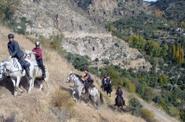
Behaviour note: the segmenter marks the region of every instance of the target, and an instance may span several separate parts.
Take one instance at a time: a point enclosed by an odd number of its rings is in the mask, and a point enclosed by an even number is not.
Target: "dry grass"
[[[55,107],[60,108],[66,108],[70,110],[73,108],[74,104],[73,100],[71,98],[70,94],[64,91],[59,88],[60,89],[57,89],[54,93],[51,104]]]

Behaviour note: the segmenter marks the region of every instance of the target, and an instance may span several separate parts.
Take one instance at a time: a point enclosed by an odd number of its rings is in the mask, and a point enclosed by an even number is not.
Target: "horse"
[[[117,95],[115,99],[115,106],[119,108],[117,109],[119,109],[123,110],[123,106],[125,106],[125,101],[122,96],[118,95]]]
[[[107,95],[110,95],[111,96],[112,91],[112,87],[110,83],[106,84],[104,86],[104,91],[106,91]]]
[[[79,98],[79,100],[81,100],[83,92],[84,92],[84,86],[83,81],[80,76],[74,73],[73,73],[69,74],[69,75],[67,79],[68,82],[72,81],[74,83],[74,87],[72,93],[73,99],[76,101],[78,101],[75,97],[76,92],[77,93]],[[94,105],[98,108],[100,104],[100,102],[103,102],[103,98],[101,92],[99,93],[98,89],[93,85],[94,86],[90,86],[88,90],[89,95]]]
[[[21,66],[16,58],[10,58],[6,60],[5,60],[0,63],[0,67],[1,79],[5,78],[7,76],[8,78],[9,76],[13,84],[14,88],[13,93],[15,97],[17,95],[17,93],[21,79],[21,78],[25,76],[26,72],[25,74],[25,71],[22,71],[22,67]],[[34,63],[33,63],[27,59],[26,59],[30,64],[30,68],[29,66],[30,71],[28,72],[30,72],[30,76],[33,78],[29,80],[29,85],[28,92],[29,94],[32,88],[33,88],[34,80]]]
[[[22,77],[24,77],[26,74],[24,70],[22,70],[22,68],[20,64],[16,58],[10,58],[6,60],[5,60],[0,63],[0,79],[2,79],[6,77],[6,76],[10,77],[10,78],[12,82],[14,87],[13,94],[15,96],[16,96],[18,91],[20,82]],[[28,93],[30,93],[32,88],[34,87],[34,82],[36,77],[38,77],[39,73],[39,68],[38,68],[34,54],[30,51],[26,51],[25,54],[25,60],[29,62],[30,64],[29,71],[30,69],[29,73],[30,71],[30,76],[33,78],[27,82],[29,83]],[[40,88],[41,90],[43,85],[41,83]]]
[[[28,57],[30,61],[31,59],[32,63],[33,61],[35,65],[34,66],[35,70],[34,74],[35,78],[35,81],[38,81],[39,86],[39,90],[42,90],[43,86],[43,83],[45,83],[46,83],[46,84],[48,88],[47,80],[48,82],[49,77],[49,73],[47,69],[47,67],[45,67],[46,69],[45,68],[46,73],[46,77],[44,81],[46,81],[44,82],[43,81],[42,79],[41,81],[42,72],[40,68],[38,66],[36,60],[35,55],[32,51],[28,50],[25,50],[26,57]]]
[[[102,85],[101,86],[102,90],[106,92],[108,96],[109,94],[111,96],[112,91],[112,87],[110,79],[108,79],[104,77],[102,80]]]

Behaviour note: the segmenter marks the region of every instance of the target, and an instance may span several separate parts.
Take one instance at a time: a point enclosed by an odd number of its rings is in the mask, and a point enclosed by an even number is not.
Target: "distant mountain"
[[[167,19],[171,19],[179,21],[181,21],[185,20],[185,10],[184,12],[185,6],[185,0],[161,0],[157,1],[157,2],[153,4],[156,8],[161,10],[164,11],[165,15],[165,16]]]

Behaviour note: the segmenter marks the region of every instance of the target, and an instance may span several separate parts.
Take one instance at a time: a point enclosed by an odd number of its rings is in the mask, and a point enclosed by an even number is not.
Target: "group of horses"
[[[79,75],[74,73],[70,73],[67,79],[67,82],[72,82],[73,84],[72,92],[72,96],[75,101],[81,101],[82,99],[86,94],[85,95],[85,91],[84,86],[85,88],[83,81]],[[97,108],[99,108],[100,104],[102,104],[104,102],[102,93],[94,86],[96,85],[91,85],[93,86],[89,87],[88,92],[88,98],[92,101],[93,105]],[[125,106],[125,102],[122,96],[116,96],[115,101],[116,110],[118,107],[118,109],[123,110],[123,106]],[[101,88],[107,92],[107,96],[109,94],[111,94],[112,90],[109,85],[109,87],[104,86],[106,87],[103,87]],[[107,89],[104,89],[105,88]]]
[[[75,101],[81,101],[84,96],[85,96],[92,101],[96,108],[99,108],[100,104],[103,103],[103,97],[101,92],[93,85],[88,88],[88,94],[85,93],[85,87],[83,81],[79,75],[74,73],[70,73],[67,79],[67,82],[72,82],[74,85],[72,91],[72,96]],[[25,77],[25,72],[22,68],[20,64],[16,58],[9,58],[5,60],[4,59],[1,63],[0,61],[0,80],[8,78],[10,78],[13,84],[13,95],[16,96],[21,89],[19,88],[20,82],[23,77]],[[34,53],[31,51],[25,51],[25,60],[29,62],[30,64],[29,70],[30,72],[30,77],[31,75],[32,79],[28,80],[28,86],[27,91],[29,94],[34,86],[34,83],[42,74],[40,69],[37,64]],[[44,83],[41,79],[39,89],[41,90],[43,87],[43,83]],[[46,74],[46,82],[47,84],[48,75],[49,75],[46,69],[47,76]],[[106,92],[109,94],[111,94],[112,90],[110,91],[110,90]]]
[[[20,82],[22,78],[24,78],[26,73],[25,72],[22,68],[20,64],[16,58],[9,58],[5,60],[4,59],[1,63],[0,61],[0,80],[1,80],[5,79],[10,78],[13,84],[13,91],[12,91],[14,96],[16,96],[19,91],[21,91],[21,89],[19,87]],[[41,77],[41,73],[42,75],[40,68],[38,67],[34,53],[31,51],[26,50],[25,53],[25,60],[29,62],[30,64],[29,70],[31,78],[28,82],[29,85],[27,90],[29,94],[34,86],[34,80],[35,82],[37,78]],[[43,87],[43,81],[40,81],[40,84],[39,89],[41,90]],[[48,73],[47,75],[46,82],[48,78]]]

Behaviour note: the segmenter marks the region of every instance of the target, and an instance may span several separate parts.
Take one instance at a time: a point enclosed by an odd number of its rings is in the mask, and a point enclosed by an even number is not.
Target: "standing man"
[[[22,68],[23,69],[25,70],[28,80],[31,80],[32,79],[30,75],[29,69],[30,65],[29,62],[26,61],[24,57],[24,53],[21,49],[17,41],[14,40],[14,34],[10,33],[9,35],[8,33],[8,37],[9,41],[7,45],[9,53],[11,58],[16,58],[20,64]]]
[[[41,42],[37,41],[35,43],[35,49],[34,47],[32,51],[35,55],[36,59],[39,69],[40,68],[42,72],[42,80],[45,80],[46,76],[45,69],[45,67],[43,63],[43,51],[41,47],[40,48],[40,43]]]

